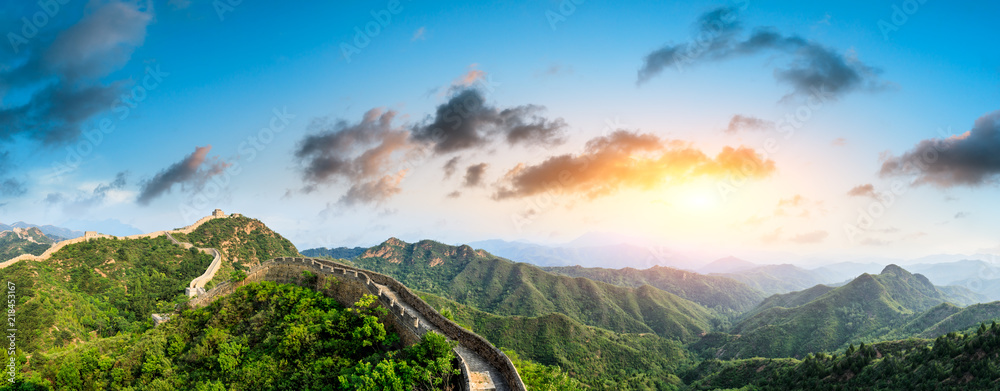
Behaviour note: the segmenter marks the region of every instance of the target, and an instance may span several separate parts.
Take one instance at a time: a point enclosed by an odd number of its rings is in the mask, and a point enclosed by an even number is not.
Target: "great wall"
[[[462,375],[461,390],[503,390],[526,391],[526,387],[512,362],[505,354],[482,337],[446,318],[401,283],[388,276],[328,260],[300,257],[280,257],[262,263],[252,268],[243,280],[222,282],[206,292],[204,285],[211,280],[220,267],[223,259],[220,252],[213,248],[199,248],[200,251],[215,255],[207,271],[191,282],[185,292],[191,298],[186,304],[192,308],[203,307],[249,283],[261,281],[302,284],[306,281],[302,271],[310,271],[317,276],[313,289],[324,291],[343,303],[353,303],[365,293],[376,295],[391,315],[390,324],[394,325],[404,343],[415,343],[424,334],[431,331],[437,332],[458,343],[454,350]],[[0,263],[0,269],[22,260],[45,260],[66,245],[83,242],[95,238],[137,239],[167,236],[174,244],[188,249],[194,245],[176,240],[170,233],[189,234],[206,222],[216,218],[230,218],[217,208],[213,213],[184,228],[120,237],[88,231],[81,237],[58,242],[38,256],[28,254]],[[170,318],[159,314],[152,314],[157,325]]]

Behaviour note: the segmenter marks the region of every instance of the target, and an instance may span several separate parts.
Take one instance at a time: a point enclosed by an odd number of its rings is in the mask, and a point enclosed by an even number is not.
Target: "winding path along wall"
[[[189,305],[195,308],[205,306],[230,293],[240,286],[262,280],[281,282],[294,282],[297,273],[273,272],[272,269],[294,267],[300,276],[302,270],[309,270],[323,276],[333,276],[358,283],[369,293],[377,295],[385,308],[411,333],[420,336],[429,331],[435,331],[459,343],[455,350],[459,358],[467,389],[476,390],[502,390],[527,391],[525,386],[512,362],[504,353],[483,338],[465,329],[443,316],[402,284],[388,276],[327,260],[295,257],[281,257],[263,263],[251,269],[244,281],[226,282],[188,301]]]

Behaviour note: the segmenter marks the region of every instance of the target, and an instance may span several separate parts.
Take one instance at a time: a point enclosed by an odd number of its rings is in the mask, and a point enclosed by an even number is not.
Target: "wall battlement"
[[[193,308],[205,306],[219,298],[229,294],[239,287],[251,282],[264,281],[295,283],[301,280],[301,270],[310,270],[321,276],[340,277],[347,281],[354,281],[366,293],[376,295],[387,309],[408,332],[418,336],[430,330],[438,331],[450,339],[457,341],[464,350],[470,352],[493,368],[502,378],[504,389],[526,391],[524,384],[512,362],[504,353],[480,336],[465,329],[443,316],[406,287],[394,279],[385,275],[337,263],[332,261],[302,257],[280,257],[260,264],[252,268],[244,280],[235,282],[231,281],[220,284],[211,290],[192,299],[187,303]],[[458,354],[463,375],[466,380],[466,390],[469,386],[469,368],[466,358]],[[416,313],[410,313],[407,308],[411,309]]]

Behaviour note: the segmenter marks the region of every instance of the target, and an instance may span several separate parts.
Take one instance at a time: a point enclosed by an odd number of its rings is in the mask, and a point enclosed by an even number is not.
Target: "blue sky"
[[[978,2],[639,2],[559,1],[487,4],[446,2],[279,3],[208,1],[70,1],[54,12],[24,44],[24,18],[40,20],[41,5],[28,2],[3,5],[0,24],[8,39],[0,52],[3,112],[0,118],[1,220],[86,227],[89,222],[113,219],[145,231],[183,226],[216,208],[260,218],[301,247],[375,244],[393,235],[406,240],[429,238],[455,243],[494,238],[559,243],[593,230],[639,236],[661,243],[734,252],[913,257],[936,253],[1000,252],[995,203],[1000,150],[989,115],[1000,108],[1000,52],[996,51],[995,5]],[[579,176],[565,187],[532,186],[552,156],[586,157],[588,141],[620,142],[630,134],[657,137],[657,148],[625,152],[631,160],[609,161],[605,178]],[[464,91],[474,91],[485,106],[481,125],[446,137],[475,136],[475,146],[452,149],[430,135],[438,110]],[[908,171],[883,165],[921,151],[919,143],[968,132],[983,117],[977,136],[943,143],[941,170]],[[809,83],[841,83],[823,67],[827,59],[861,76],[816,108],[801,112],[807,96],[793,92]],[[774,169],[757,173],[734,192],[723,190],[732,173],[721,155],[726,147],[743,148]],[[672,62],[644,81],[638,76],[652,53],[712,43],[720,47],[696,52],[679,67]],[[682,175],[665,166],[671,139],[707,156]],[[733,35],[699,35],[700,20],[721,8]],[[886,210],[859,232],[846,228],[875,203]],[[757,31],[773,32],[786,43],[745,49]],[[809,113],[791,138],[783,138],[781,118]],[[114,97],[135,91],[145,96],[124,116]],[[386,127],[363,123],[366,113],[376,108],[395,117]],[[758,120],[759,126],[725,131],[736,115]],[[891,202],[868,191],[888,190],[896,180],[905,182]],[[389,158],[368,162],[358,157],[380,144]],[[94,144],[95,132],[105,118],[114,129]],[[377,27],[366,45],[356,45],[356,32]],[[643,159],[662,159],[643,170],[621,166]],[[513,139],[517,123],[533,125],[526,139]],[[77,102],[43,94],[46,88],[82,98]],[[774,138],[780,148],[763,156],[766,140]],[[446,179],[445,163],[456,158],[455,173]],[[481,163],[482,170],[471,184],[465,176]],[[254,147],[251,138],[263,135],[271,140]],[[690,174],[716,165],[723,167],[708,174]],[[334,169],[329,162],[347,160],[346,168]],[[281,127],[261,134],[273,122]]]

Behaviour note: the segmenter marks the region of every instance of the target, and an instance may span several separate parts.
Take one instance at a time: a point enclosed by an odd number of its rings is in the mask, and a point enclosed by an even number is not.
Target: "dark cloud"
[[[745,40],[740,40],[743,30],[739,20],[737,7],[722,7],[703,14],[696,25],[696,39],[691,42],[665,46],[650,53],[646,56],[638,73],[638,80],[640,84],[661,73],[666,67],[675,67],[681,71],[685,65],[711,61],[720,61],[742,56],[748,56],[766,52],[773,52],[785,55],[788,60],[786,64],[775,68],[774,75],[777,80],[791,85],[793,90],[787,97],[793,96],[806,97],[817,93],[824,97],[838,97],[853,90],[876,90],[884,88],[888,85],[878,79],[879,70],[862,63],[852,56],[839,54],[828,48],[795,35],[785,35],[772,29],[763,28],[754,30]]]
[[[375,180],[355,184],[350,187],[345,195],[340,198],[339,202],[344,205],[349,206],[353,206],[359,204],[376,203],[380,203],[384,202],[393,196],[401,192],[399,184],[404,175],[401,174],[394,177],[388,176],[382,176]]]
[[[456,190],[446,195],[449,198],[458,198],[461,196],[461,192]]]
[[[18,52],[22,54],[14,60],[21,65],[0,72],[0,95],[11,90],[30,98],[22,105],[0,110],[0,141],[10,141],[12,137],[20,135],[52,145],[73,141],[79,137],[83,123],[97,114],[111,109],[112,105],[124,91],[125,82],[102,82],[103,78],[128,62],[134,49],[143,43],[147,26],[153,19],[152,8],[145,9],[128,2],[112,1],[96,6],[78,22],[47,41],[41,35],[28,43],[19,43]]]
[[[188,186],[196,190],[201,188],[208,179],[215,175],[222,173],[230,165],[225,162],[214,159],[207,159],[207,155],[212,147],[208,145],[204,147],[196,147],[195,151],[180,161],[159,172],[152,178],[143,182],[137,200],[140,205],[147,205],[156,198],[170,191],[175,184],[179,184],[183,187]]]
[[[470,187],[479,186],[481,183],[487,167],[489,165],[486,163],[480,163],[478,164],[472,165],[467,168],[463,184],[466,187]]]
[[[967,217],[971,214],[967,212],[959,212],[954,215],[955,220],[956,219],[959,219]]]
[[[61,193],[49,193],[43,201],[44,202],[49,205],[54,205],[62,203],[65,199],[65,196]]]
[[[920,141],[913,149],[897,157],[891,156],[884,159],[880,172],[881,177],[909,175],[916,175],[915,185],[929,184],[941,188],[960,186],[977,186],[987,184],[996,184],[1000,175],[1000,111],[994,111],[977,119],[972,129],[962,134],[941,139],[928,139]]]
[[[24,195],[27,191],[24,185],[24,183],[14,178],[5,178],[0,184],[0,196],[7,198],[15,198]]]
[[[727,133],[735,133],[742,130],[761,131],[774,129],[775,123],[772,121],[765,120],[750,116],[738,115],[734,115],[731,119],[725,131]]]
[[[795,243],[804,244],[813,243],[817,243],[821,242],[826,239],[829,235],[828,231],[819,230],[811,232],[800,234],[793,237],[790,240]]]
[[[453,175],[457,168],[457,164],[460,159],[461,158],[457,156],[450,159],[445,163],[443,167],[444,173],[444,178],[449,179]]]
[[[725,147],[714,159],[684,142],[673,140],[663,140],[652,134],[618,130],[609,135],[592,139],[586,143],[584,152],[578,155],[566,154],[551,157],[536,165],[519,164],[505,174],[493,197],[498,200],[525,197],[546,192],[581,194],[589,198],[611,194],[621,188],[633,188],[647,190],[667,182],[681,182],[695,177],[712,176],[723,178],[736,172],[754,178],[768,177],[775,169],[773,160],[763,160],[753,149]]]
[[[35,93],[27,104],[0,111],[0,140],[8,141],[18,134],[41,141],[46,144],[53,145],[75,140],[80,136],[82,123],[96,114],[107,111],[120,92],[120,83],[113,83],[107,86],[98,85],[81,87],[61,83],[51,85]]]
[[[863,184],[854,187],[847,192],[847,195],[855,197],[868,197],[875,198],[876,196],[875,190],[873,184]]]
[[[561,118],[550,120],[540,115],[544,108],[536,105],[526,105],[500,110],[486,103],[482,92],[475,88],[466,88],[458,91],[446,102],[438,107],[434,116],[423,123],[412,127],[412,138],[418,142],[431,145],[435,153],[441,154],[484,147],[490,143],[496,135],[502,135],[509,145],[524,144],[531,145],[540,144],[550,146],[562,143],[566,125]]]
[[[407,157],[416,147],[411,143],[409,130],[392,125],[397,112],[374,109],[367,111],[360,122],[352,124],[340,120],[334,124],[318,123],[314,125],[313,133],[306,136],[298,145],[295,154],[301,165],[300,171],[306,184],[303,191],[310,192],[322,184],[328,184],[343,180],[351,186],[340,201],[347,205],[382,202],[401,191],[399,184],[408,170],[396,167],[398,158]]]

